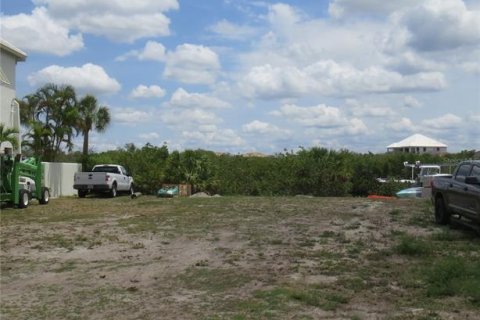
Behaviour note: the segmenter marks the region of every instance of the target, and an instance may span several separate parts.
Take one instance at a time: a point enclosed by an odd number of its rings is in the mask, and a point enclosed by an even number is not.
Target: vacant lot
[[[47,207],[34,203],[26,210],[2,209],[1,217],[1,319],[480,319],[480,239],[469,230],[441,228],[433,224],[430,205],[424,200],[375,201],[357,198],[265,198],[237,197],[162,199],[151,197],[130,198],[120,197],[115,199],[97,198],[79,199],[75,198],[55,199]]]

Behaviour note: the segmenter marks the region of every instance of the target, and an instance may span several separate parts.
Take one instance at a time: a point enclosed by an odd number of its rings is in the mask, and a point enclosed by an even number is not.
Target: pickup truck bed
[[[448,224],[452,215],[457,215],[460,219],[464,218],[475,224],[480,224],[480,161],[473,160],[471,161],[465,161],[460,163],[455,170],[454,174],[450,177],[436,177],[431,181],[432,189],[432,201],[434,205],[435,217],[436,222],[440,224]]]

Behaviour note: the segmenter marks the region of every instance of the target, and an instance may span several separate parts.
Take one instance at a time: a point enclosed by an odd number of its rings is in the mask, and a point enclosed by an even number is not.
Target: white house
[[[19,106],[15,99],[16,97],[16,64],[20,61],[25,61],[27,56],[26,53],[17,48],[3,39],[0,39],[0,109],[0,123],[4,124],[4,128],[10,128],[17,129],[20,133],[20,125]],[[20,147],[21,141],[20,134],[18,134],[18,144]],[[3,153],[3,148],[8,146],[3,145],[0,151],[0,153]],[[21,151],[19,150],[13,150],[14,153],[18,153]]]
[[[387,146],[387,152],[400,152],[407,153],[422,154],[427,153],[436,155],[447,154],[447,145],[433,139],[420,134],[415,134],[405,139]]]

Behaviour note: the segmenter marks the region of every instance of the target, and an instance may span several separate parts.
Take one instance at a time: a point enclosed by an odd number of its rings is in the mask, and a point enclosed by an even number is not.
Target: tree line
[[[392,180],[397,179],[408,179],[411,175],[411,168],[403,166],[404,162],[414,163],[418,161],[425,164],[432,163],[455,163],[464,159],[471,159],[476,151],[463,151],[459,153],[440,156],[397,153],[374,154],[370,153],[364,154],[343,150],[330,150],[323,148],[300,149],[298,152],[288,151],[265,157],[250,157],[242,155],[222,154],[204,150],[169,151],[167,145],[155,146],[148,143],[142,147],[138,147],[133,144],[114,150],[91,154],[86,169],[91,169],[95,164],[106,163],[118,163],[124,165],[134,177],[136,190],[152,195],[165,183],[191,183],[195,192],[202,191],[212,194],[262,196],[288,196],[299,195],[326,196],[366,196],[370,194],[392,195],[407,186]],[[391,179],[389,183],[380,183],[375,179],[379,177]]]

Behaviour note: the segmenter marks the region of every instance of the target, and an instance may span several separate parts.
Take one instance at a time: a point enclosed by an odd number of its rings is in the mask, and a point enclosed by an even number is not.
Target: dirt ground
[[[431,296],[421,270],[453,248],[467,256],[480,258],[480,241],[467,230],[451,230],[433,225],[431,209],[426,200],[372,200],[361,198],[313,198],[309,197],[267,198],[236,197],[165,199],[152,197],[85,198],[54,199],[44,207],[34,202],[26,209],[1,208],[1,319],[480,319],[479,305],[463,295]],[[397,248],[401,239],[418,239],[435,246],[429,254],[400,254]]]

